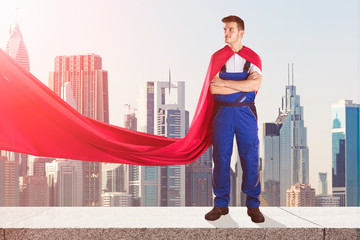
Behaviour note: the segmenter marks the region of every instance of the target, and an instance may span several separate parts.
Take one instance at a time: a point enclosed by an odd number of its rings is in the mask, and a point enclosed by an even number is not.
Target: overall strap
[[[247,59],[246,62],[244,65],[243,72],[248,72],[250,67],[250,63],[251,64]]]
[[[250,67],[250,63],[251,64],[247,59],[246,61],[243,68],[243,72],[248,72]],[[243,92],[234,102],[236,102],[240,101],[240,100],[246,93],[247,92]]]

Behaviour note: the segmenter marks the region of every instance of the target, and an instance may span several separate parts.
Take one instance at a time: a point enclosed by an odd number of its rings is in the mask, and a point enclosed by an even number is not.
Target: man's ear
[[[244,30],[240,30],[239,33],[241,38],[242,38],[244,34]]]

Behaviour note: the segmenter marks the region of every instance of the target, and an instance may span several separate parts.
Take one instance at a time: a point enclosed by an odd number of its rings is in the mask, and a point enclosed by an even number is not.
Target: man
[[[254,101],[257,92],[260,87],[262,78],[261,67],[261,61],[257,54],[248,48],[242,45],[242,38],[244,34],[244,23],[242,19],[236,16],[229,16],[222,19],[224,26],[224,33],[225,41],[228,45],[213,55],[213,58],[220,58],[224,55],[223,52],[232,50],[231,56],[226,62],[218,74],[212,81],[210,85],[210,91],[213,95],[215,104],[214,110],[212,131],[213,157],[214,162],[213,177],[213,190],[215,195],[214,206],[212,210],[204,216],[206,220],[214,220],[218,219],[229,212],[228,206],[230,198],[230,167],[234,135],[235,133],[242,169],[243,169],[242,190],[247,196],[246,200],[247,212],[253,222],[259,223],[264,221],[264,217],[259,210],[260,201],[259,196],[261,191],[257,169],[258,165],[258,146],[259,142],[258,137],[257,116]]]

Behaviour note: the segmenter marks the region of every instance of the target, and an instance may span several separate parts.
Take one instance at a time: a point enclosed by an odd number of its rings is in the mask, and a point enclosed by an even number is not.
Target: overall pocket
[[[249,105],[251,106],[247,106],[250,111],[257,121],[257,113],[255,105]]]
[[[222,106],[220,105],[215,105],[213,112],[213,118],[212,116],[213,120],[215,120],[222,108]]]

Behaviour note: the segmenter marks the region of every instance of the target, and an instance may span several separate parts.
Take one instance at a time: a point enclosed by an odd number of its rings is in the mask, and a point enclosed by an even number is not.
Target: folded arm
[[[210,90],[212,94],[222,94],[222,95],[235,93],[238,92],[247,92],[258,91],[260,87],[262,78],[262,75],[257,72],[252,72],[248,77],[246,80],[238,81],[228,80],[224,80],[217,76],[213,79],[210,85]]]

